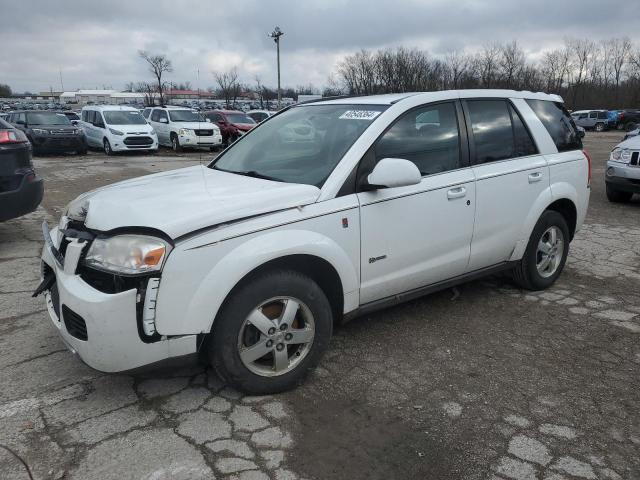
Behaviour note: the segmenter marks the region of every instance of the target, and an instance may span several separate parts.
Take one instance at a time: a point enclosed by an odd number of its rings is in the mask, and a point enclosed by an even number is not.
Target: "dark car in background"
[[[25,134],[0,118],[0,221],[4,221],[24,215],[33,211],[37,208],[43,197],[43,180],[36,175],[32,161],[32,147]]]
[[[73,152],[86,155],[87,147],[84,134],[82,129],[73,125],[65,114],[47,111],[24,110],[12,112],[8,116],[7,121],[23,132],[31,143],[34,153]]]
[[[628,132],[633,130],[640,126],[640,110],[626,109],[617,111],[616,128],[619,130],[623,130]]]
[[[232,143],[247,132],[254,128],[257,124],[254,120],[245,113],[241,111],[229,110],[214,110],[202,112],[204,116],[219,127],[221,131],[223,143],[228,144]]]

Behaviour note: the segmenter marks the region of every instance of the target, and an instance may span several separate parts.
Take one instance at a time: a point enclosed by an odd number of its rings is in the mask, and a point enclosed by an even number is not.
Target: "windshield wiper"
[[[214,169],[226,172],[250,177],[280,182],[284,182],[281,179],[263,174],[258,172],[254,170],[242,171],[238,171],[228,170],[213,166],[213,170]]]

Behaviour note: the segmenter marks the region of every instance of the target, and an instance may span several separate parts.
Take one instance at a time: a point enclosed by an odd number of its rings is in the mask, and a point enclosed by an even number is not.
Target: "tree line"
[[[598,42],[588,39],[566,38],[560,48],[544,52],[540,58],[534,60],[528,57],[517,41],[485,44],[478,52],[473,53],[463,50],[451,51],[443,57],[435,57],[427,51],[402,47],[394,49],[382,49],[374,51],[362,50],[346,57],[337,66],[335,74],[342,93],[364,95],[384,93],[475,88],[500,88],[548,92],[562,95],[569,108],[640,108],[640,48],[632,44],[628,37],[604,39]]]

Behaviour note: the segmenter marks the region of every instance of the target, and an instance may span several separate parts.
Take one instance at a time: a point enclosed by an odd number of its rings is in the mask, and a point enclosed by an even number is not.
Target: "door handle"
[[[447,193],[447,197],[450,201],[451,200],[459,198],[466,196],[466,188],[464,187],[457,187],[455,188],[449,189]]]
[[[529,183],[534,183],[539,181],[542,180],[542,173],[540,172],[533,172],[528,175],[528,179]]]

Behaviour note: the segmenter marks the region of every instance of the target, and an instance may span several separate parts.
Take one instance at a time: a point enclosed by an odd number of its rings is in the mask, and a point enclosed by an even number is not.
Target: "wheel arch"
[[[198,252],[199,248],[172,252],[172,256],[177,254],[186,257],[174,260],[175,270],[169,265],[171,271],[160,285],[156,323],[158,331],[164,335],[176,335],[209,333],[221,307],[237,287],[243,282],[268,269],[280,268],[298,271],[313,278],[326,293],[336,313],[341,315],[344,310],[357,308],[359,282],[358,269],[348,253],[332,239],[320,233],[307,230],[280,230],[257,236],[235,245],[215,260],[215,246],[212,252],[213,267],[203,267],[209,261]],[[181,286],[180,274],[186,263],[200,264],[202,273],[196,283]],[[184,301],[176,300],[187,295],[188,299]],[[165,289],[168,295],[164,297]]]

